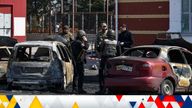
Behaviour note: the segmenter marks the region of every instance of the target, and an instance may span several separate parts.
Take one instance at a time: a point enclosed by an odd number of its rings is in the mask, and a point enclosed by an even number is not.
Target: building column
[[[169,18],[169,28],[168,32],[181,32],[181,25],[182,11],[182,0],[169,0],[169,13],[170,11]]]

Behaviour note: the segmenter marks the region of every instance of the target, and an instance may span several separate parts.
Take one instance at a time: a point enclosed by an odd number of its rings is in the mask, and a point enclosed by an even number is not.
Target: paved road
[[[75,94],[73,93],[72,92],[72,85],[69,86],[65,92],[56,92],[44,91],[40,91],[24,90],[7,90],[6,85],[6,83],[1,83],[0,86],[0,94],[8,94],[13,95],[11,94],[18,95],[24,95],[37,94],[46,95],[50,94],[48,95],[61,94]],[[98,74],[97,70],[90,70],[86,69],[85,72],[85,79],[84,88],[86,92],[87,90],[87,94],[93,94],[97,91],[99,86],[98,83],[97,72]]]

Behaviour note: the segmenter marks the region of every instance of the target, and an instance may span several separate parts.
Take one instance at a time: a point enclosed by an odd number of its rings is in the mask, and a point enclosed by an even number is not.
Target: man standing
[[[101,29],[97,35],[96,36],[96,41],[95,46],[97,55],[100,57],[100,53],[101,51],[100,52],[101,46],[102,40],[103,40],[108,37],[106,36],[108,29],[108,28],[106,23],[101,23]]]
[[[130,33],[127,29],[127,28],[125,24],[123,24],[122,27],[122,32],[119,34],[118,39],[118,44],[120,47],[120,51],[121,49],[120,54],[124,53],[127,48],[130,48],[133,43],[131,31]]]
[[[63,27],[63,34],[64,36],[67,40],[68,41],[70,42],[74,40],[73,37],[72,33],[70,31],[70,27],[66,25]]]
[[[101,29],[96,36],[96,40],[95,47],[97,56],[101,59],[100,63],[99,72],[99,89],[101,89],[97,92],[96,93],[96,94],[100,94],[103,90],[103,76],[102,72],[103,72],[101,65],[103,61],[104,58],[101,57],[102,54],[101,53],[102,42],[106,37],[107,39],[107,34],[106,36],[108,29],[107,24],[105,23],[101,23],[100,28],[101,26]]]
[[[61,40],[65,40],[65,44],[68,48],[71,52],[71,43],[74,39],[72,33],[70,31],[70,27],[66,25],[62,26],[64,25],[61,25],[59,31],[59,35],[64,38]]]
[[[73,86],[73,91],[75,91],[76,93],[76,91],[81,94],[85,94],[87,92],[83,90],[84,73],[84,64],[86,59],[85,57],[86,51],[88,48],[88,44],[86,35],[85,31],[81,30],[80,29],[77,33],[77,35],[75,39],[72,43],[71,48],[72,46],[72,51],[76,66],[74,73]],[[78,91],[76,88],[77,84],[78,86]]]
[[[99,72],[99,81],[100,89],[97,93],[96,91],[96,94],[101,94],[105,93],[104,82],[104,73],[103,73],[105,66],[106,62],[108,59],[108,58],[116,56],[116,44],[117,42],[115,40],[115,34],[114,30],[107,30],[107,31],[106,35],[97,37],[97,42],[99,43],[98,46],[99,44],[99,49],[97,50],[99,53],[100,59],[101,59],[100,63]]]

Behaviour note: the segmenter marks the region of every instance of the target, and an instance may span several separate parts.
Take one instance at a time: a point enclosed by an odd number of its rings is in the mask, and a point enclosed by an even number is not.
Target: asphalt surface
[[[69,85],[69,87],[67,87],[66,91],[50,91],[42,90],[44,91],[28,90],[8,90],[6,86],[8,84],[4,83],[1,83],[0,88],[0,94],[13,95],[35,95],[33,94],[38,95],[55,95],[62,94],[66,95],[71,94],[78,94],[73,92],[72,91],[72,85]],[[99,88],[97,74],[98,73],[97,70],[89,70],[85,69],[85,79],[83,87],[84,89],[87,93],[85,94],[90,95],[96,94],[94,93],[99,90]]]

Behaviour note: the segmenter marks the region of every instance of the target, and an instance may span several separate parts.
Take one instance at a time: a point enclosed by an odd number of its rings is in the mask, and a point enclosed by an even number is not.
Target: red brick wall
[[[17,39],[19,41],[24,41],[26,40],[26,36],[22,35],[23,36],[15,36],[14,33],[14,18],[26,18],[26,0],[0,0],[0,8],[1,6],[0,10],[1,14],[3,12],[7,12],[12,14],[12,24],[11,22],[12,26],[11,24],[12,28],[12,37]],[[6,7],[9,7],[9,9],[6,9]],[[11,8],[11,13],[10,11]]]
[[[153,42],[157,34],[161,32],[166,32],[169,28],[169,0],[119,0],[118,8],[119,7],[118,11],[119,15],[119,26],[123,25],[121,24],[125,24],[127,25],[129,30],[133,33],[134,43],[135,41],[134,45],[138,45],[149,44]]]

